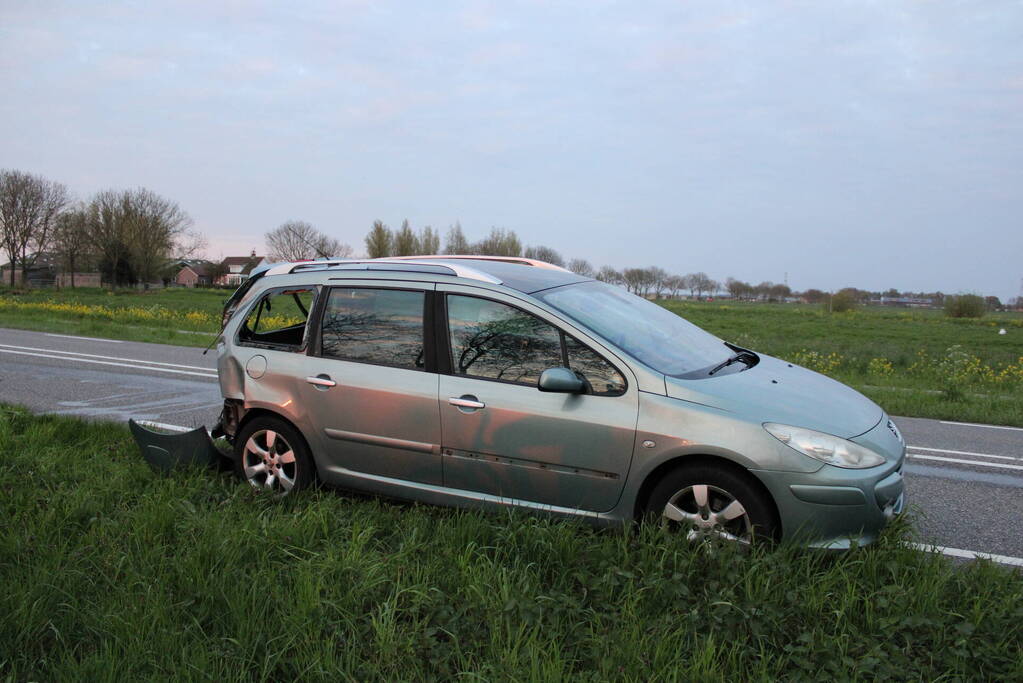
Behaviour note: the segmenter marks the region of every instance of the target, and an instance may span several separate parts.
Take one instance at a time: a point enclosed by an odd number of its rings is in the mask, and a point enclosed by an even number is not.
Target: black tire
[[[729,468],[704,462],[679,467],[666,474],[655,486],[649,497],[644,511],[647,519],[684,533],[690,541],[714,537],[745,543],[778,541],[780,526],[773,503],[759,485],[748,475]],[[739,510],[730,504],[737,501],[743,512],[742,517],[726,518]],[[701,486],[705,506],[701,507],[698,497],[701,493]],[[667,508],[670,501],[674,509]]]
[[[283,419],[267,416],[259,416],[247,423],[238,434],[234,443],[234,470],[237,476],[257,489],[281,496],[287,495],[306,488],[316,481],[315,465],[306,442],[299,431]]]

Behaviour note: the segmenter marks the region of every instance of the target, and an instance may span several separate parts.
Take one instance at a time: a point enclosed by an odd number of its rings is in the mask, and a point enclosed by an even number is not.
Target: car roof
[[[523,293],[530,294],[554,287],[592,280],[555,265],[539,261],[516,257],[497,257],[464,255],[454,256],[432,256],[402,257],[374,259],[337,259],[275,264],[267,268],[266,275],[270,276],[313,271],[329,274],[356,271],[395,272],[410,272],[483,281],[493,284],[499,284]]]

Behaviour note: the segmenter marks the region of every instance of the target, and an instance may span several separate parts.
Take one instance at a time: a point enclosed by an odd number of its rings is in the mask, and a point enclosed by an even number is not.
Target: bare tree
[[[392,255],[393,241],[393,236],[391,231],[381,220],[376,220],[365,239],[368,258],[383,258]]]
[[[127,220],[130,252],[137,278],[146,285],[157,278],[160,269],[180,239],[185,236],[192,223],[191,218],[174,202],[143,188],[123,192],[123,219]]]
[[[465,236],[459,222],[456,222],[448,231],[445,240],[444,253],[451,255],[465,255],[471,253],[471,246]]]
[[[676,275],[670,275],[664,279],[663,283],[665,288],[670,294],[671,298],[677,298],[680,291],[685,288],[685,280],[682,276]]]
[[[600,281],[611,284],[619,284],[623,282],[622,274],[611,266],[604,265],[598,270],[595,277]]]
[[[560,254],[552,248],[546,246],[539,245],[527,247],[523,255],[523,257],[546,262],[560,267],[564,267],[564,261]]]
[[[622,273],[622,279],[628,290],[638,295],[643,296],[648,285],[649,276],[645,269],[639,268],[626,268]]]
[[[270,252],[269,257],[271,261],[294,261],[327,257],[345,258],[352,254],[352,247],[326,235],[307,222],[301,221],[287,221],[277,228],[267,233],[265,239]]]
[[[394,233],[392,256],[412,256],[420,253],[419,246],[419,241],[406,218],[402,223],[401,228]]]
[[[426,226],[420,232],[418,239],[419,253],[423,255],[436,255],[440,253],[440,236],[438,232],[434,230],[430,226]]]
[[[91,254],[91,247],[89,231],[90,214],[87,206],[78,206],[61,214],[54,232],[53,248],[57,255],[62,272],[70,275],[70,287],[75,288],[75,274]]]
[[[27,284],[27,272],[34,264],[40,253],[49,247],[59,215],[70,201],[67,189],[64,185],[31,174],[13,170],[0,171],[0,241],[11,262],[11,285],[15,285],[15,265],[21,265],[22,281]]]
[[[649,282],[649,286],[654,293],[655,299],[661,298],[661,293],[666,287],[665,282],[669,275],[663,268],[652,266],[647,269]]]
[[[595,273],[593,266],[585,259],[577,258],[569,261],[567,269],[581,276],[588,277],[593,277]]]
[[[496,227],[491,229],[489,235],[480,242],[472,246],[471,250],[476,254],[498,256],[517,257],[522,255],[522,248],[520,240],[514,231]]]

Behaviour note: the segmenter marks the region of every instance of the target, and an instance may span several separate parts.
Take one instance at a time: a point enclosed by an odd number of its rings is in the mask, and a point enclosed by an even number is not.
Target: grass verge
[[[941,557],[905,548],[906,527],[891,528],[875,547],[832,556],[786,548],[773,552],[694,551],[654,527],[615,533],[518,514],[491,515],[399,504],[318,490],[276,504],[226,476],[198,470],[158,477],[140,460],[123,426],[38,415],[0,405],[0,507],[6,522],[0,531],[0,678],[35,680],[211,679],[404,680],[450,679],[461,673],[475,679],[691,680],[858,679],[1018,679],[1023,676],[1023,582],[1019,573],[983,561],[956,566]]]

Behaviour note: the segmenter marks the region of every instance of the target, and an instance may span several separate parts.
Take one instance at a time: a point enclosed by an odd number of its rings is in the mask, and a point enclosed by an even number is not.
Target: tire
[[[237,476],[250,484],[253,488],[280,496],[284,496],[306,488],[316,480],[315,466],[305,440],[297,429],[280,418],[260,416],[255,418],[245,425],[234,441],[234,469]]]
[[[756,542],[773,542],[778,540],[780,528],[773,505],[766,493],[745,475],[731,469],[707,463],[699,463],[673,469],[657,483],[648,500],[645,511],[647,519],[656,520],[667,528],[683,533],[688,541],[721,540],[745,544]]]

